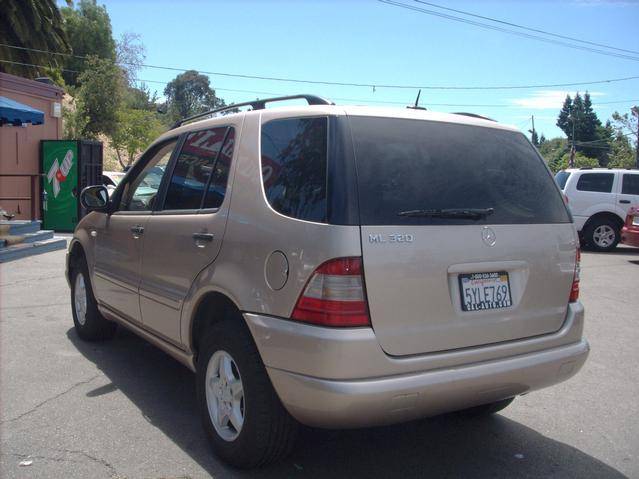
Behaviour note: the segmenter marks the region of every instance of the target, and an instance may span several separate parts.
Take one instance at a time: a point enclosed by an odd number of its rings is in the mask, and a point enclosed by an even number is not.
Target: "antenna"
[[[422,107],[419,106],[419,101],[421,93],[421,88],[418,92],[415,102],[414,106],[408,106],[406,107],[410,109],[421,110],[426,110],[426,108]]]

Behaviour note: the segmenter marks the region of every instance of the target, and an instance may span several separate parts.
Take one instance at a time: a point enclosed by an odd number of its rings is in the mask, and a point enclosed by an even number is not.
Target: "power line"
[[[486,108],[501,108],[526,109],[526,107],[516,105],[502,104],[470,104],[448,103],[434,103],[428,102],[427,107],[463,107]],[[332,97],[333,100],[342,101],[348,101],[375,104],[406,105],[406,102],[388,101],[373,99],[360,99],[354,98]],[[275,92],[218,88],[216,86],[213,90],[232,92],[281,96],[287,94],[282,92]],[[630,99],[628,100],[620,100],[605,102],[596,102],[595,106],[611,104],[622,104],[639,102],[639,99]],[[0,63],[14,64],[39,68],[48,68],[47,66],[6,60],[0,60]],[[165,85],[170,82],[135,78],[132,80],[144,83],[164,84]],[[60,69],[64,71],[76,73],[80,73],[79,71],[66,69]]]
[[[522,37],[571,48],[600,54],[630,60],[635,61],[639,61],[639,57],[618,53],[611,52],[580,45],[573,44],[562,41],[541,37],[537,35],[530,34],[488,24],[467,19],[443,13],[414,6],[391,0],[378,0],[379,2],[438,17],[483,28],[510,34]]]
[[[438,85],[408,85],[342,82],[312,80],[239,74],[199,70],[199,73],[216,76],[220,76],[249,79],[311,84],[318,85],[359,87],[372,88],[441,90],[452,90],[456,91],[465,90],[471,91],[486,90],[510,90],[567,87],[584,86],[617,82],[633,80],[639,79],[639,76],[603,80],[563,83],[531,85],[507,85],[485,86],[460,86]],[[140,64],[141,67],[173,71],[184,72],[190,69],[156,65]],[[9,45],[0,43],[0,46],[57,55],[70,55],[60,53]],[[19,64],[44,68],[50,67],[39,65],[25,64],[4,60],[0,60],[0,62]],[[62,71],[78,72],[64,69]]]
[[[482,19],[534,32],[563,39],[572,41],[619,51],[639,55],[639,51],[629,50],[616,47],[604,44],[593,42],[572,37],[558,34],[517,24],[490,17],[480,15],[465,11],[455,9],[424,1],[422,0],[414,0],[415,2],[427,5],[441,9],[458,13],[468,16]]]

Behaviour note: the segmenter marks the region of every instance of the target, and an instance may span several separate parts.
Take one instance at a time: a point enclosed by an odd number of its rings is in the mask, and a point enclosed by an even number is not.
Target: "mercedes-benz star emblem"
[[[482,230],[482,239],[485,244],[491,247],[495,245],[496,243],[496,235],[494,231],[489,227],[484,227]]]

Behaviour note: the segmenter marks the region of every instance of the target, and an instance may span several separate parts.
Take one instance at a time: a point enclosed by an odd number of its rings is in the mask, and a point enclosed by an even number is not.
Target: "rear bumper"
[[[289,412],[302,423],[313,426],[333,428],[358,427],[394,423],[448,412],[512,397],[561,382],[574,375],[585,362],[589,351],[589,344],[584,339],[578,343],[548,351],[458,368],[445,369],[404,376],[354,381],[338,381],[314,378],[269,368],[269,374],[274,385]]]
[[[632,246],[639,247],[639,228],[631,228],[624,226],[621,231],[621,243]]]
[[[310,426],[333,428],[359,427],[395,423],[475,406],[526,393],[561,382],[576,374],[585,362],[589,352],[589,345],[581,336],[583,328],[583,308],[580,303],[571,303],[564,326],[555,333],[535,338],[461,350],[401,358],[387,356],[381,349],[371,328],[339,330],[305,325],[270,317],[251,314],[245,316],[275,389],[287,410],[299,421]]]

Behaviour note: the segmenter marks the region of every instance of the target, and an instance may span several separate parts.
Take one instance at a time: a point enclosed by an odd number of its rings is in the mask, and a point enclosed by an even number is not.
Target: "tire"
[[[196,380],[198,404],[202,422],[207,438],[217,456],[230,465],[244,469],[259,467],[281,460],[289,454],[293,447],[299,426],[284,408],[276,394],[251,336],[240,317],[222,321],[211,328],[203,339],[197,361],[197,373]]]
[[[587,227],[584,235],[587,243],[590,248],[595,251],[604,252],[613,251],[621,239],[620,229],[615,222],[607,218],[600,218],[598,219],[594,219]]]
[[[75,329],[79,337],[85,340],[92,341],[110,339],[114,336],[117,326],[114,322],[105,319],[98,310],[97,305],[89,278],[88,269],[84,259],[79,259],[72,268],[71,277],[71,302],[73,318]]]
[[[460,414],[467,417],[482,417],[489,416],[498,412],[504,409],[510,405],[514,401],[514,397],[482,405],[459,411],[459,415]]]

